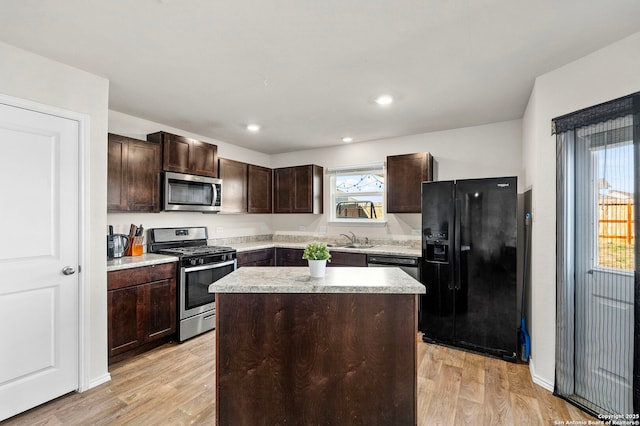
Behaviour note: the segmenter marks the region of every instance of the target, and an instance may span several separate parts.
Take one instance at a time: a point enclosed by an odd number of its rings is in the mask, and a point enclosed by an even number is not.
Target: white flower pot
[[[326,259],[324,260],[308,260],[310,271],[310,276],[313,278],[322,278],[325,276],[325,272],[327,260]]]

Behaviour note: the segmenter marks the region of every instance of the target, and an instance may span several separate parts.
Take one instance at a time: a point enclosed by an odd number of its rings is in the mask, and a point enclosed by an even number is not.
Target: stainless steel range
[[[172,255],[179,257],[178,268],[177,298],[178,314],[177,334],[180,342],[215,328],[215,295],[208,292],[209,285],[224,276],[234,271],[237,267],[236,250],[230,247],[222,246],[207,246],[208,233],[206,227],[187,227],[185,228],[157,228],[149,230],[149,239],[148,252]]]

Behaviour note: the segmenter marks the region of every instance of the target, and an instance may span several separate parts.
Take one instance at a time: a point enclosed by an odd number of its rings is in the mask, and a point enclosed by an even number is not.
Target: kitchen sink
[[[365,249],[374,247],[374,245],[369,243],[369,237],[365,238],[362,240],[357,237],[353,232],[349,231],[349,235],[345,233],[339,235],[345,236],[348,242],[342,243],[331,243],[327,244],[327,247],[335,247],[350,248]],[[360,241],[364,241],[364,244],[360,242]]]
[[[331,243],[327,244],[327,247],[332,248],[357,248],[362,249],[371,248],[375,247],[375,245],[367,244],[348,244],[350,243],[342,244],[334,243]]]

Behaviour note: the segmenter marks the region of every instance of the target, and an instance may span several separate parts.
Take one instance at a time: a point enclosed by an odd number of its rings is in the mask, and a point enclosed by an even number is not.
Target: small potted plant
[[[327,247],[324,243],[312,242],[305,247],[302,258],[308,261],[310,269],[310,274],[312,278],[320,278],[324,277],[327,260],[330,261],[331,255]]]

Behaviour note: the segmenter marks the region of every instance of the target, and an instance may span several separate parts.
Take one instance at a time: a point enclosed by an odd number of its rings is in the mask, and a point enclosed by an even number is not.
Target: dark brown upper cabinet
[[[215,145],[193,139],[164,132],[157,132],[152,134],[147,134],[147,140],[153,142],[161,143],[163,148],[162,171],[166,171],[212,177],[218,177],[218,163],[217,146]]]
[[[273,213],[272,202],[272,179],[273,171],[269,168],[253,165],[248,165],[248,213]]]
[[[134,139],[109,133],[108,138],[108,151],[107,212],[160,212],[160,183],[161,147],[159,143],[150,142]]]
[[[223,180],[222,191],[222,213],[272,213],[272,169],[227,159],[219,158],[219,176]]]
[[[433,159],[429,152],[391,156],[387,156],[386,186],[387,184],[387,213],[421,213],[421,182],[426,181],[431,181],[433,174]]]
[[[322,166],[312,165],[281,168],[274,169],[274,213],[308,213],[319,214],[323,213],[323,180],[324,174]]]
[[[222,213],[247,213],[247,207],[248,171],[248,164],[224,158],[219,158],[219,177],[223,180],[222,193]]]

